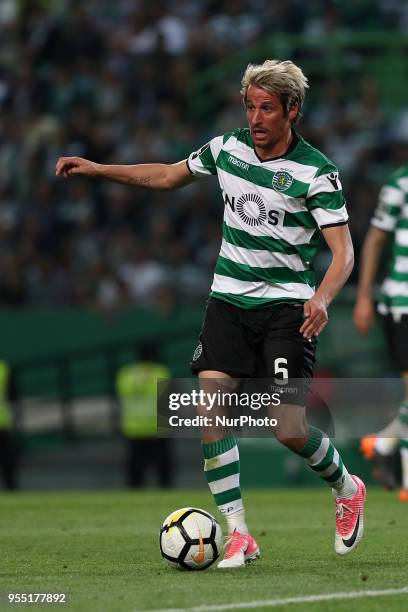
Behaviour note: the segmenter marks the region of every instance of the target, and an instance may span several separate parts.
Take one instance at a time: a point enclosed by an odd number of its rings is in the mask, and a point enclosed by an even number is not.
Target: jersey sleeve
[[[392,176],[386,185],[383,186],[380,192],[377,206],[371,221],[371,225],[385,231],[392,232],[394,231],[399,217],[401,213],[403,205],[405,201],[405,195],[403,191],[394,176]]]
[[[187,160],[187,165],[190,171],[195,177],[199,178],[214,175],[217,173],[216,166],[216,162],[222,146],[223,140],[222,135],[214,138],[209,142],[201,147],[198,151],[191,153]]]
[[[342,225],[348,223],[348,215],[338,171],[334,164],[328,163],[317,171],[310,185],[306,200],[306,204],[308,208],[320,229],[337,225]]]

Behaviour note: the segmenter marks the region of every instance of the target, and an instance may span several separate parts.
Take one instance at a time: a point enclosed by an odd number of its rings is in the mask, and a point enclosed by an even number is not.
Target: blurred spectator
[[[25,286],[22,267],[19,257],[10,253],[2,259],[0,283],[0,303],[2,307],[11,308],[20,307],[26,303],[26,297]]]
[[[153,258],[147,247],[141,244],[137,244],[130,248],[118,270],[120,278],[124,283],[128,292],[135,302],[142,305],[147,305],[152,304],[154,293],[162,283],[163,285],[166,279],[164,266]]]
[[[128,289],[125,284],[110,267],[106,262],[100,259],[95,261],[91,267],[91,274],[93,281],[93,305],[95,309],[101,312],[111,314],[120,310],[129,304],[131,300]]]

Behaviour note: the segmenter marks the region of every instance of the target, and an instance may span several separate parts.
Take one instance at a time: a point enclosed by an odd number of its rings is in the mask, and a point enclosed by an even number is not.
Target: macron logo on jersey
[[[244,162],[243,161],[238,159],[231,155],[229,155],[228,159],[229,163],[230,163],[244,170],[249,170],[249,164]]]

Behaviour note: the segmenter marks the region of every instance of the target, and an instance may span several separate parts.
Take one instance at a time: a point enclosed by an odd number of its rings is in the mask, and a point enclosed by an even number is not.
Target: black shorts
[[[235,378],[267,378],[312,379],[317,339],[306,340],[299,331],[303,321],[303,304],[281,304],[250,310],[239,308],[227,302],[211,297],[208,301],[198,345],[193,355],[190,367],[194,373],[204,370],[211,370],[223,372]]]
[[[389,351],[395,367],[397,368],[398,372],[408,372],[408,314],[403,314],[399,320],[394,320],[392,314],[388,314],[386,315],[381,315]]]

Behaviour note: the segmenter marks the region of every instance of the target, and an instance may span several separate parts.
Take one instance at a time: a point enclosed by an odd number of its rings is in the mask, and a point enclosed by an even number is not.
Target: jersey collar
[[[275,157],[271,157],[266,159],[261,159],[258,155],[256,151],[255,146],[253,142],[250,134],[249,134],[253,149],[256,156],[258,160],[262,163],[264,163],[287,157],[295,148],[299,142],[300,138],[294,128],[292,128],[292,134],[293,138],[288,148],[284,154]]]

